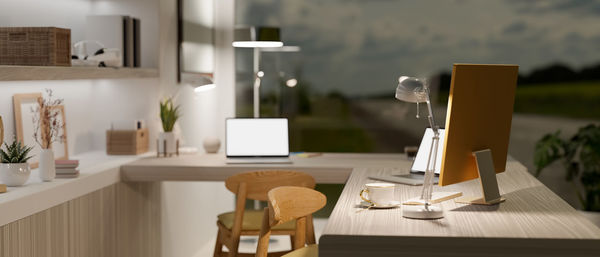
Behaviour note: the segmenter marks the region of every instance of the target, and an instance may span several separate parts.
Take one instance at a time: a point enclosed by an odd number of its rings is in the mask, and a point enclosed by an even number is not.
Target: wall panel
[[[0,227],[0,257],[93,257],[116,256],[141,257],[160,257],[160,183],[118,183],[56,206],[51,208]]]

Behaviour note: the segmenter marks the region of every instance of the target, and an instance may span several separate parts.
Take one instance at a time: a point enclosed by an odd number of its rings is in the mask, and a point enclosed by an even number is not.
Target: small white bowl
[[[8,186],[20,186],[26,183],[30,175],[31,171],[28,163],[0,163],[0,181]]]

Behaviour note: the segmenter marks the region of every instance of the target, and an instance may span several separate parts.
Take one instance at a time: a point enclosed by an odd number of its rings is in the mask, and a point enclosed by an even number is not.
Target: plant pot
[[[206,152],[209,153],[217,153],[220,147],[221,143],[219,139],[215,137],[207,137],[203,142],[203,146]]]
[[[172,132],[161,132],[158,138],[159,142],[158,147],[158,152],[161,153],[173,154],[176,153],[177,147],[175,134]],[[165,140],[166,142],[166,152],[165,149]]]
[[[28,163],[0,163],[0,181],[8,186],[20,186],[24,184],[28,179],[30,175],[31,171]]]
[[[54,154],[52,149],[42,149],[39,156],[39,176],[42,181],[47,181],[45,182],[52,181],[55,177],[56,172],[55,167],[55,163]]]
[[[588,211],[578,210],[583,216],[589,220],[597,226],[600,227],[600,212],[596,212]]]

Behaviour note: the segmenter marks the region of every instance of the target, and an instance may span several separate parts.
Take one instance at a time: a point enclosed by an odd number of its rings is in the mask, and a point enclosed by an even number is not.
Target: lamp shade
[[[234,42],[231,44],[235,47],[250,48],[281,47],[283,46],[280,36],[280,29],[276,27],[257,27],[254,26],[250,27],[244,27],[236,28],[234,34]]]
[[[402,101],[415,103],[422,102],[427,102],[427,92],[425,82],[417,78],[413,77],[401,76],[399,79],[399,83],[396,91],[395,98]]]

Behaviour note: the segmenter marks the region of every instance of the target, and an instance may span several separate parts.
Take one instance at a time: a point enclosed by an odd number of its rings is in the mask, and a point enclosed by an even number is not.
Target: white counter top
[[[274,164],[249,163],[243,164],[227,164],[225,154],[205,154],[183,155],[167,158],[146,157],[125,165],[121,168],[123,180],[136,182],[167,181],[223,181],[228,177],[236,173],[247,171],[258,170],[289,169],[304,172],[314,177],[317,183],[328,183],[341,184],[345,183],[354,168],[393,168],[403,167],[407,173],[411,162],[402,154],[361,153],[324,153],[320,155],[307,158],[296,155],[290,156],[292,163]]]
[[[1,226],[44,210],[73,199],[116,183],[120,181],[120,166],[144,157],[151,155],[151,153],[137,156],[110,156],[102,151],[96,151],[73,156],[69,159],[74,159],[79,160],[80,177],[76,178],[62,179],[55,179],[50,182],[42,182],[39,177],[37,169],[32,170],[30,177],[25,185],[18,187],[8,187],[8,191],[0,195],[0,226]]]

